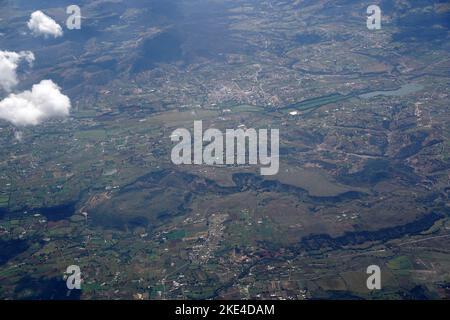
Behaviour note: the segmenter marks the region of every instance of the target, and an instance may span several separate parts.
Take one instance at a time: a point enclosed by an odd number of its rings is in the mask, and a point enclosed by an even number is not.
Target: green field
[[[3,208],[8,207],[9,200],[9,196],[8,196],[4,194],[0,193],[0,208]]]
[[[404,256],[399,256],[389,261],[388,264],[387,264],[390,269],[395,270],[408,270],[413,268],[412,263],[408,257]]]
[[[281,108],[289,112],[292,111],[305,111],[318,108],[322,106],[341,101],[346,100],[352,97],[354,95],[343,95],[337,93],[329,95],[320,97],[306,100],[286,106],[287,107]]]
[[[174,231],[173,231],[168,234],[167,235],[167,239],[172,240],[179,240],[185,237],[186,235],[186,234],[185,230],[176,230]]]

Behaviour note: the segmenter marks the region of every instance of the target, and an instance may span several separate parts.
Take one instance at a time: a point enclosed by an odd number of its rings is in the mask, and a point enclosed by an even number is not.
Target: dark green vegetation
[[[303,111],[318,108],[326,105],[335,103],[351,98],[351,96],[344,96],[340,94],[332,94],[327,96],[310,99],[297,103],[284,107],[290,111],[296,110]]]

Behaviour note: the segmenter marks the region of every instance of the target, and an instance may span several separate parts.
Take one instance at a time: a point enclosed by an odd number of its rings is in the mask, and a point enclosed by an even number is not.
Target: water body
[[[325,105],[331,104],[343,101],[352,98],[359,93],[354,93],[347,95],[342,95],[338,93],[328,95],[319,97],[305,100],[303,101],[288,105],[280,109],[291,111],[295,110],[302,111],[316,109]],[[379,96],[403,96],[411,94],[419,91],[425,88],[421,84],[415,83],[410,83],[402,86],[398,89],[394,90],[377,91],[373,91],[365,93],[358,95],[358,97],[364,99],[368,99]]]
[[[403,96],[411,94],[419,91],[425,88],[421,84],[415,83],[410,83],[404,85],[400,88],[396,90],[378,91],[369,92],[364,94],[362,94],[358,97],[365,99],[368,99],[379,96]]]

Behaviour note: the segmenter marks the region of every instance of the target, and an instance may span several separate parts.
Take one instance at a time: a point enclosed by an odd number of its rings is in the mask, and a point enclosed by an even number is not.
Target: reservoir
[[[416,83],[411,83],[403,85],[402,85],[400,89],[394,90],[388,91],[390,90],[384,91],[375,91],[363,94],[358,97],[365,99],[369,99],[378,96],[403,96],[417,92],[423,89],[425,87],[420,84]]]

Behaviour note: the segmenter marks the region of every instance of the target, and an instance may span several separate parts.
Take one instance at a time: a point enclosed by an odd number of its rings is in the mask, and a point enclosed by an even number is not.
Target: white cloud
[[[39,10],[32,13],[27,25],[34,35],[42,35],[47,38],[47,37],[52,36],[55,38],[62,36],[63,32],[61,26],[48,16]]]
[[[16,71],[19,63],[23,60],[27,61],[31,66],[35,58],[33,53],[29,51],[14,52],[6,51],[0,51],[0,87],[9,92],[14,87],[18,84],[18,81]]]
[[[11,94],[0,102],[0,118],[8,121],[17,126],[37,125],[46,120],[53,118],[60,118],[68,116],[71,105],[69,98],[60,92],[60,88],[51,80],[44,80],[33,86],[31,91],[25,91],[19,94]]]

